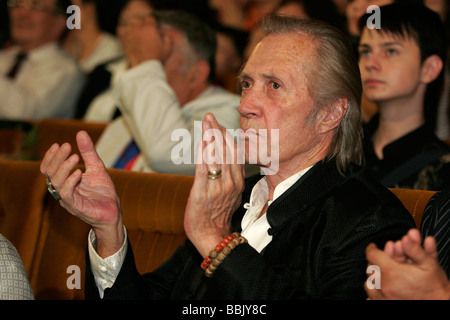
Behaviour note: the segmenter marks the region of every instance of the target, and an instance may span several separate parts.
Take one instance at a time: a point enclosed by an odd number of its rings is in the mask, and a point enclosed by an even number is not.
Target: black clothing
[[[373,142],[373,136],[378,127],[379,120],[379,116],[375,115],[364,127],[364,136],[363,145],[366,163],[366,166],[372,174],[387,187],[405,188],[437,191],[450,185],[450,147],[438,138],[429,126],[424,125],[389,144],[383,148],[383,159],[380,160],[375,153]],[[389,183],[382,182],[387,176],[407,163],[415,157],[428,155],[433,152],[440,152],[430,159],[421,158],[419,165],[410,165],[408,169],[408,174],[393,180]]]
[[[381,248],[386,241],[399,239],[411,228],[415,227],[414,221],[397,197],[358,167],[352,167],[345,177],[339,174],[334,161],[320,161],[291,187],[271,204],[266,214],[271,227],[268,231],[274,238],[260,254],[248,244],[243,244],[234,249],[217,269],[212,278],[206,278],[200,265],[203,260],[189,239],[176,251],[172,257],[153,272],[142,276],[138,274],[130,244],[120,273],[113,287],[105,290],[104,299],[365,299],[364,283],[367,277],[365,251],[366,246],[373,241]],[[86,298],[98,298],[98,291],[87,258],[86,282]],[[247,178],[242,203],[249,202],[251,191],[261,176]],[[240,223],[246,211],[242,205],[232,218],[232,231],[241,231]]]
[[[421,233],[423,241],[428,236],[432,236],[435,238],[437,247],[439,263],[446,272],[448,277],[450,277],[450,198],[450,188],[447,188],[434,194],[427,204],[422,217],[421,226]]]

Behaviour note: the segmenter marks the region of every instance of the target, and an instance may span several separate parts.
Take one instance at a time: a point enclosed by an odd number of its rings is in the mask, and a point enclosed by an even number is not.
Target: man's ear
[[[320,119],[317,123],[318,127],[318,133],[326,133],[337,128],[345,116],[348,109],[348,100],[345,98],[340,98],[332,104],[328,106],[323,108]]]
[[[442,70],[443,66],[443,62],[441,58],[437,55],[435,54],[436,55],[432,55],[425,59],[426,60],[422,63],[421,74],[421,79],[423,83],[428,84],[435,80],[439,75]]]

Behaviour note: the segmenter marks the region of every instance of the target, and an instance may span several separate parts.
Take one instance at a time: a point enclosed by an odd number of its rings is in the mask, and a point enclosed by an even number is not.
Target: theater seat
[[[35,251],[40,233],[47,190],[44,177],[39,170],[40,163],[36,162],[4,160],[0,160],[0,231],[16,248],[23,261],[27,274],[29,277],[35,256]]]
[[[395,194],[401,201],[405,207],[410,213],[414,219],[415,223],[416,223],[416,227],[420,229],[420,226],[424,210],[429,200],[436,192],[436,191],[417,190],[409,189],[393,188],[388,189]]]
[[[39,240],[36,253],[34,266],[29,280],[34,292],[36,299],[67,300],[80,299],[84,299],[84,291],[81,289],[71,289],[67,287],[67,280],[73,273],[66,273],[72,269],[68,268],[74,266],[78,268],[79,279],[77,281],[81,288],[84,288],[85,255],[87,236],[89,230],[89,226],[63,209],[55,199],[49,197],[49,203],[45,213],[41,236]]]
[[[189,194],[193,181],[193,176],[164,174],[136,173],[124,172],[123,170],[109,169],[112,178],[120,198],[123,211],[124,223],[127,229],[128,236],[132,244],[138,270],[142,273],[152,271],[165,261],[186,238],[184,227],[184,212]]]
[[[0,120],[0,158],[13,159],[19,159],[21,155],[21,151],[24,137],[31,129],[34,124],[30,121],[20,121]]]
[[[84,290],[85,258],[89,226],[63,209],[46,191],[45,177],[39,171],[40,162],[0,160],[0,232],[14,244],[22,258],[36,298],[41,299],[84,299]],[[183,225],[184,210],[194,178],[190,176],[136,172],[113,169],[108,169],[120,198],[124,221],[135,256],[138,270],[143,273],[152,271],[165,261],[186,238]],[[401,201],[414,218],[419,228],[424,208],[428,201],[435,192],[404,189],[390,189]],[[68,286],[77,284],[75,277],[78,270],[80,288]]]
[[[175,250],[186,238],[183,225],[184,210],[193,180],[193,176],[183,176],[164,174],[145,173],[111,169],[109,171],[121,201],[124,221],[135,256],[138,270],[142,273],[152,271],[171,255]],[[46,214],[36,259],[36,263],[30,281],[37,299],[84,299],[84,281],[85,257],[89,227],[78,219],[72,216],[51,198]],[[77,266],[81,271],[81,289],[69,289],[66,284],[68,278],[72,275],[70,266]]]
[[[35,161],[36,160],[41,160],[47,151],[53,143],[61,144],[65,142],[69,142],[72,145],[73,151],[79,154],[78,148],[76,144],[76,133],[81,130],[84,130],[88,132],[94,143],[97,141],[107,124],[105,123],[89,122],[81,120],[67,119],[42,119],[37,125],[37,141],[33,151]]]

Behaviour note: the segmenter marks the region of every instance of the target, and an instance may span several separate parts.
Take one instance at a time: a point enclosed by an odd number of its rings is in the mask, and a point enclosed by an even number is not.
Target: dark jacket
[[[353,167],[346,177],[338,174],[335,161],[318,163],[288,190],[272,203],[267,212],[270,228],[269,233],[273,235],[272,241],[260,254],[248,244],[243,244],[234,249],[217,269],[212,278],[206,278],[200,266],[203,259],[188,239],[171,258],[155,271],[141,276],[136,269],[130,244],[121,271],[113,287],[105,290],[105,298],[118,299],[313,299],[362,299],[366,297],[363,286],[367,277],[366,270],[365,248],[371,241],[382,247],[387,240],[397,240],[415,225],[411,216],[394,195],[359,168]],[[88,261],[86,280],[87,299],[99,296]],[[261,177],[255,176],[246,180],[246,186],[243,196],[243,203],[248,202],[253,187]],[[240,231],[240,222],[246,210],[241,206],[233,216],[232,231]]]
[[[368,124],[364,125],[364,139],[363,143],[366,165],[371,174],[387,187],[406,188],[410,189],[431,190],[437,191],[450,186],[450,147],[436,136],[432,129],[429,125],[425,124],[394,141],[387,145],[383,149],[383,159],[379,159],[375,153],[374,146],[372,142],[373,136],[378,127],[379,121],[379,115],[375,115]]]

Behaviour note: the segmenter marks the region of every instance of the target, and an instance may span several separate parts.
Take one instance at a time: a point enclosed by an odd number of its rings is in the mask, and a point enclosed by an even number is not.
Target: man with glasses
[[[36,120],[48,117],[71,118],[74,113],[74,103],[84,82],[84,78],[75,61],[63,52],[58,43],[66,28],[66,10],[71,3],[67,0],[8,0],[7,4],[9,9],[12,46],[0,51],[0,120]]]

